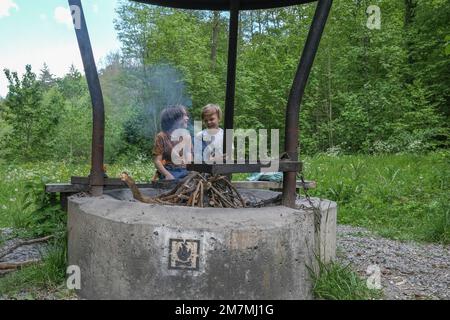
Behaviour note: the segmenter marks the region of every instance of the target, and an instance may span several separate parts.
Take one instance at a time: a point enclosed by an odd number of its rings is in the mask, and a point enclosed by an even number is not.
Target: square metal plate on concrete
[[[200,242],[199,240],[183,239],[169,239],[169,269],[175,269],[194,270],[199,271],[199,262]]]

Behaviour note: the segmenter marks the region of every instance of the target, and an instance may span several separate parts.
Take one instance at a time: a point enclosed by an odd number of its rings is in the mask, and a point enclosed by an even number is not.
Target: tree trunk
[[[415,11],[417,4],[417,0],[404,0],[405,8],[404,22],[405,42],[406,47],[407,51],[407,61],[409,68],[406,77],[406,82],[411,84],[414,80],[413,72],[411,72],[414,61],[413,55],[414,45],[413,41],[412,28],[415,16]]]
[[[212,26],[212,32],[211,53],[211,70],[214,71],[216,67],[217,57],[218,39],[220,23],[220,12],[218,11],[214,11],[213,13]]]

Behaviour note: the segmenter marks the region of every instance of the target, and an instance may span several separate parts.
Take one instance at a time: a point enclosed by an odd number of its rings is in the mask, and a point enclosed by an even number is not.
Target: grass
[[[306,179],[317,180],[317,188],[311,191],[312,195],[337,201],[339,206],[338,223],[364,227],[376,232],[382,236],[400,240],[410,240],[450,244],[450,152],[436,152],[425,155],[383,155],[377,156],[357,155],[336,157],[324,155],[308,158],[304,161]]]
[[[64,283],[67,257],[67,248],[65,239],[58,239],[51,242],[43,254],[44,258],[39,264],[32,265],[10,274],[0,279],[0,298],[14,299],[18,297],[27,299],[40,298],[44,294],[51,293],[63,299],[66,294],[68,297],[72,294],[64,288],[63,283]]]
[[[318,260],[318,273],[310,272],[314,285],[313,292],[316,299],[337,300],[369,300],[380,299],[382,296],[382,290],[369,289],[365,281],[360,278],[355,272],[351,270],[349,266],[344,266],[336,262],[325,264]]]
[[[303,159],[305,179],[317,181],[317,188],[309,191],[310,195],[336,201],[338,205],[338,223],[364,227],[382,236],[397,240],[429,242],[450,244],[450,151],[442,151],[422,155],[407,154],[391,155],[343,155],[337,156],[322,154],[312,157],[307,157]],[[244,180],[249,174],[232,175],[234,180]]]

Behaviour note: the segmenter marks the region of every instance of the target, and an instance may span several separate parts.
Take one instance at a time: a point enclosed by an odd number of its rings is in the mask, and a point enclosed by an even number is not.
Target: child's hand
[[[167,173],[169,174],[165,175],[165,179],[168,180],[174,180],[175,179],[173,175],[171,173]]]

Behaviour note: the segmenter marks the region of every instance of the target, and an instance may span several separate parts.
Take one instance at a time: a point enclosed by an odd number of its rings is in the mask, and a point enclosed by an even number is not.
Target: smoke
[[[139,75],[142,88],[140,93],[143,110],[144,121],[149,124],[144,131],[145,136],[150,137],[160,130],[160,114],[163,109],[172,105],[183,105],[188,109],[192,107],[192,101],[188,96],[182,74],[172,66],[166,64],[150,66],[142,69]]]
[[[125,58],[119,53],[113,53],[106,58],[99,73],[102,81],[102,89],[106,103],[108,124],[107,145],[110,140],[115,146],[108,148],[120,152],[137,151],[148,155],[153,147],[155,135],[161,130],[160,119],[160,112],[169,105],[184,105],[188,111],[192,106],[192,101],[188,93],[182,72],[168,64],[159,64],[150,66]],[[192,123],[188,128],[192,132]]]

